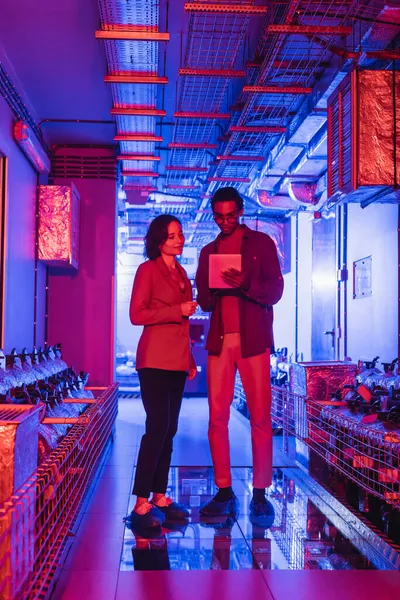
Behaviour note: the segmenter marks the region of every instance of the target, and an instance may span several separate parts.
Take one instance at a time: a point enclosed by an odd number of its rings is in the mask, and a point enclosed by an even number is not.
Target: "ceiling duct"
[[[297,201],[286,195],[277,195],[269,193],[267,190],[258,190],[257,195],[257,202],[263,209],[267,209],[268,212],[272,210],[276,211],[276,210],[285,212],[294,210],[298,210],[299,206]]]
[[[390,203],[399,201],[400,171],[400,74],[393,71],[355,71],[348,75],[328,102],[328,197],[331,203],[343,200],[362,203],[376,201]]]
[[[316,195],[317,183],[301,182],[290,180],[288,184],[288,192],[291,199],[295,202],[301,205],[306,206],[314,206],[318,203],[318,199]]]

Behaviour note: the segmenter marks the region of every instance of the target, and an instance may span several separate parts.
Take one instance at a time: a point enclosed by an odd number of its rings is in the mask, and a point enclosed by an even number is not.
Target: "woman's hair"
[[[161,255],[160,246],[164,244],[168,237],[168,227],[170,223],[175,221],[182,227],[181,223],[179,219],[169,214],[164,214],[155,218],[150,224],[144,240],[145,245],[144,250],[144,256],[151,260],[156,260]]]

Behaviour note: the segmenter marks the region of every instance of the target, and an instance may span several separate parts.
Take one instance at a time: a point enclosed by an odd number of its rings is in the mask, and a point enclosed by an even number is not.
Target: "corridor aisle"
[[[322,497],[310,488],[301,472],[295,468],[280,450],[281,438],[275,437],[274,481],[269,493],[277,515],[271,529],[259,529],[251,525],[248,518],[248,508],[251,492],[251,442],[248,422],[233,409],[231,421],[231,437],[234,489],[240,501],[240,515],[219,525],[200,522],[198,509],[215,491],[207,434],[207,403],[205,399],[185,398],[173,456],[168,493],[175,499],[185,503],[191,514],[190,521],[186,526],[164,529],[161,534],[150,539],[138,536],[124,525],[123,518],[133,509],[131,489],[136,459],[143,429],[144,417],[140,399],[121,397],[115,439],[101,469],[92,494],[85,503],[75,537],[52,598],[56,600],[159,600],[187,600],[228,600],[257,598],[263,600],[336,600],[339,596],[344,600],[394,600],[400,588],[400,572],[394,572],[396,558],[383,549],[377,553],[372,537],[368,542],[353,526],[347,515],[341,516],[327,497]]]

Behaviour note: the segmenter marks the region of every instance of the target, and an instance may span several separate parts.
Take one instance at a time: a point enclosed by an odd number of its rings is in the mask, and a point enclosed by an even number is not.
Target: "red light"
[[[167,144],[169,145],[167,146],[172,149],[216,149],[219,147],[215,144],[201,143],[188,143],[175,142]]]
[[[123,25],[123,29],[97,30],[95,34],[96,39],[115,40],[129,40],[142,41],[165,42],[170,40],[170,33],[163,33],[159,32],[138,30],[140,26],[133,25],[134,29],[129,29],[127,25]],[[108,27],[118,27],[113,25],[108,25]]]
[[[138,133],[140,134],[119,134],[113,137],[115,141],[128,141],[149,142],[162,142],[163,138],[160,136],[156,136],[152,134]]]
[[[21,120],[15,123],[14,130],[14,139],[19,145],[21,149],[34,167],[39,173],[48,173],[50,170],[50,160],[41,144],[27,123]]]
[[[255,133],[282,133],[286,132],[286,127],[274,126],[231,126],[230,129],[231,132]]]
[[[124,107],[113,107],[111,110],[111,115],[119,115],[124,116],[122,115],[143,116],[158,116],[162,117],[167,115],[165,110],[157,110],[150,106],[146,107],[147,106],[126,106]]]
[[[179,75],[184,76],[197,76],[210,77],[233,78],[238,78],[245,77],[246,73],[244,70],[237,70],[229,69],[225,70],[221,69],[200,69],[184,68],[180,68],[179,71]]]
[[[177,118],[210,119],[220,120],[225,119],[230,119],[231,116],[230,113],[216,113],[212,112],[208,113],[200,112],[193,112],[187,111],[189,112],[175,112],[173,117]]]
[[[153,172],[140,171],[128,170],[122,170],[120,175],[127,177],[141,177],[158,178],[160,174]]]
[[[198,186],[190,185],[182,185],[168,184],[163,186],[166,189],[178,189],[195,190],[200,188]]]
[[[117,156],[117,160],[126,160],[141,161],[145,161],[156,162],[160,161],[160,157],[158,156],[151,155],[147,156],[148,155],[125,154],[127,155],[121,155]]]
[[[300,86],[253,86],[244,86],[242,92],[247,93],[278,94],[311,94],[313,88],[309,88]]]
[[[213,182],[231,182],[246,183],[250,183],[251,180],[249,178],[245,178],[225,177],[210,177],[206,181]]]
[[[223,156],[217,156],[216,159],[218,161],[228,161],[235,162],[233,161],[246,162],[262,162],[266,159],[262,156],[253,156],[247,155],[243,156],[237,155],[225,155]]]
[[[169,171],[198,172],[208,172],[208,168],[200,167],[196,167],[176,166],[167,166],[165,170]]]
[[[164,85],[168,83],[168,77],[160,77],[151,73],[134,73],[126,72],[128,73],[123,73],[107,75],[103,78],[106,83],[129,84],[164,84]]]
[[[66,266],[78,269],[79,231],[79,210],[80,198],[74,184],[62,186],[46,185],[39,186],[39,259],[47,264],[55,266]]]
[[[215,3],[207,3],[193,2],[191,3],[185,3],[184,8],[185,12],[216,13],[247,14],[248,15],[265,15],[269,8],[265,6],[256,6],[248,4],[223,3],[219,4]]]

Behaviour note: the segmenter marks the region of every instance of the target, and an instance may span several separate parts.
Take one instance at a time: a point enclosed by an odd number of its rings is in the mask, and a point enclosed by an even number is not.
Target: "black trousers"
[[[137,464],[133,493],[140,497],[148,498],[151,492],[165,494],[167,488],[169,471],[173,446],[173,439],[177,431],[179,415],[187,376],[187,372],[145,368],[138,371],[143,405],[146,412],[146,429],[141,441]]]

